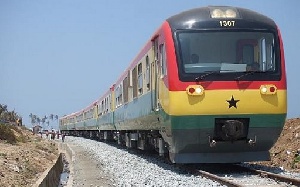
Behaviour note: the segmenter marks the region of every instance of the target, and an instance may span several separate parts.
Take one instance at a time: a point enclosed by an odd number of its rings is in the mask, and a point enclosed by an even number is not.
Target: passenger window
[[[146,79],[147,91],[151,90],[150,89],[150,67],[149,58],[147,55],[146,60]]]
[[[167,76],[166,65],[166,55],[165,46],[166,45],[162,44],[160,46],[160,51],[161,67],[161,74],[163,78],[166,74]]]
[[[143,94],[143,79],[142,68],[142,64],[141,62],[138,66],[138,93],[139,95]]]

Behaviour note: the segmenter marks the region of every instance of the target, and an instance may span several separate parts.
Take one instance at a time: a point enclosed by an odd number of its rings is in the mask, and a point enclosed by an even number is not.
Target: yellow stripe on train
[[[167,114],[176,116],[183,115],[216,115],[249,114],[282,114],[287,112],[287,94],[286,90],[277,90],[276,94],[262,94],[259,89],[255,90],[207,90],[201,95],[193,96],[195,95],[190,95],[185,91],[169,91],[164,88],[160,94],[161,105]]]

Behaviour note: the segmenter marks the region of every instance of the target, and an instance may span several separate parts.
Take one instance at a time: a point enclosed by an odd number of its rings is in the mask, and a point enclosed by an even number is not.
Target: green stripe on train
[[[191,116],[169,116],[172,125],[172,129],[192,129],[207,128],[211,128],[214,126],[215,122],[215,118],[250,118],[250,127],[256,128],[265,127],[283,127],[285,122],[286,116],[286,114],[254,114],[250,115],[213,115]]]

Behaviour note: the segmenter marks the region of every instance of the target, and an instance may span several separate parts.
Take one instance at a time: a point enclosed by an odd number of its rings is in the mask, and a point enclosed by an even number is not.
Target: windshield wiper
[[[218,73],[220,73],[220,71],[206,71],[205,70],[206,74],[201,75],[195,78],[195,81],[199,82],[200,80],[204,80],[205,78],[206,77],[213,74]]]
[[[251,71],[245,71],[244,74],[241,75],[235,78],[234,80],[238,81],[243,77],[254,74],[255,73],[266,73],[262,71],[253,70]]]

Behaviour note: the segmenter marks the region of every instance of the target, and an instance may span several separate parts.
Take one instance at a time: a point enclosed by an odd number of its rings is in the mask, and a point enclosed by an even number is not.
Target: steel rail
[[[216,175],[210,173],[202,170],[196,170],[196,172],[195,173],[200,175],[201,176],[209,179],[220,183],[221,184],[225,185],[229,187],[243,187],[243,185],[238,184],[231,181],[225,179]]]
[[[277,181],[283,182],[297,186],[299,186],[300,187],[300,180],[298,179],[287,177],[282,175],[276,174],[269,172],[261,170],[249,168],[246,168],[253,172],[260,175],[260,176],[269,178],[274,180]]]

